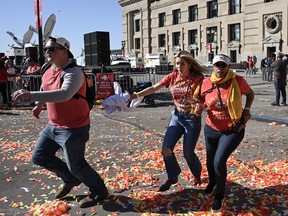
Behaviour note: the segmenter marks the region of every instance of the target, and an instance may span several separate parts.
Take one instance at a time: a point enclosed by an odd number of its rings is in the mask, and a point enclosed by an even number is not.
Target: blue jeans
[[[207,125],[206,124],[204,128],[204,132],[206,147],[206,154],[207,168],[209,179],[209,184],[217,185],[217,189],[216,193],[219,197],[223,198],[225,193],[225,189],[227,174],[227,167],[226,163],[229,157],[232,153],[238,146],[241,142],[243,138],[245,133],[245,129],[242,129],[238,134],[231,131],[222,132],[214,130],[214,129]]]
[[[56,175],[62,179],[65,187],[68,187],[80,184],[82,182],[88,187],[91,193],[91,196],[95,196],[105,187],[103,179],[100,176],[87,162],[84,157],[85,151],[85,145],[89,138],[89,133],[90,125],[79,128],[65,129],[61,128],[57,128],[48,123],[39,135],[37,143],[33,151],[32,157],[32,161],[36,164],[56,173]],[[61,148],[65,158],[65,162],[56,156],[56,152]]]
[[[198,157],[194,152],[196,144],[200,134],[201,128],[201,116],[198,117],[194,115],[191,115],[186,112],[179,112],[176,108],[171,117],[164,139],[162,148],[166,147],[171,150],[171,154],[168,156],[164,156],[164,160],[168,178],[174,178],[180,174],[181,170],[174,153],[173,152],[175,145],[184,133],[183,142],[183,152],[184,156],[193,175],[197,178],[201,175],[202,166],[200,161]]]
[[[275,79],[274,84],[274,85],[276,93],[276,99],[275,101],[278,105],[280,101],[280,91],[282,95],[282,100],[285,104],[286,102],[286,83],[282,81],[283,82],[279,82],[278,80],[278,83]]]

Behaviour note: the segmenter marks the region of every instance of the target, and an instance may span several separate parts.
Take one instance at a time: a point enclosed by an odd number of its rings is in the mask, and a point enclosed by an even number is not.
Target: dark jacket
[[[279,82],[286,82],[286,75],[287,77],[286,70],[288,62],[288,60],[283,60],[278,58],[278,59],[274,61],[271,65],[271,66],[273,69],[274,75],[274,79]]]

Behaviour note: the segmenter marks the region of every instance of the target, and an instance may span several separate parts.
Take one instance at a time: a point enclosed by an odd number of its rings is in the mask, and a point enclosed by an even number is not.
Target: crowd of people
[[[174,148],[183,135],[183,154],[193,177],[193,186],[198,186],[202,184],[201,174],[202,170],[202,165],[195,151],[199,136],[202,129],[201,118],[203,111],[207,112],[204,129],[204,133],[206,149],[206,160],[209,182],[203,192],[208,196],[213,195],[214,197],[211,207],[213,212],[221,211],[225,197],[225,191],[227,175],[227,160],[233,152],[239,145],[244,137],[246,124],[251,117],[250,111],[254,98],[254,92],[243,77],[236,74],[230,68],[230,58],[222,53],[213,57],[213,70],[211,76],[204,78],[205,70],[192,56],[188,51],[179,51],[174,57],[174,64],[173,71],[165,76],[157,83],[139,92],[131,94],[131,100],[153,94],[161,88],[170,88],[174,106],[162,144],[162,153],[167,179],[164,183],[160,185],[158,191],[163,192],[169,190],[172,185],[177,183],[181,168],[174,153]],[[40,133],[32,154],[32,160],[35,164],[53,172],[62,180],[63,184],[56,193],[55,198],[60,199],[69,194],[72,188],[82,183],[88,187],[90,194],[79,202],[81,208],[91,207],[110,195],[103,179],[88,163],[85,158],[85,146],[89,138],[90,122],[90,111],[85,97],[74,98],[75,94],[85,95],[86,89],[86,79],[79,66],[66,67],[74,62],[73,55],[70,50],[70,44],[68,40],[62,37],[50,37],[44,48],[46,58],[51,64],[44,74],[41,73],[41,67],[30,58],[26,59],[27,67],[21,71],[15,67],[10,59],[0,59],[0,88],[4,105],[8,105],[9,101],[27,100],[35,103],[32,113],[35,118],[39,118],[44,105],[47,107],[48,123]],[[280,93],[282,97],[281,104],[286,105],[286,70],[288,62],[287,55],[279,53],[276,60],[265,58],[261,61],[261,68],[269,67],[273,69],[276,98],[272,105],[280,106]],[[42,74],[41,88],[37,89],[18,88],[16,79],[20,74]],[[251,75],[254,63],[249,60],[247,73]],[[60,159],[56,153],[59,149],[63,150],[64,160]],[[246,97],[242,101],[242,96]]]
[[[244,78],[235,74],[230,68],[230,57],[223,55],[216,55],[213,60],[213,71],[211,77],[204,78],[205,69],[186,51],[180,51],[174,57],[174,66],[173,71],[165,76],[157,83],[152,86],[131,94],[131,100],[153,94],[163,87],[170,88],[175,106],[164,137],[162,147],[162,153],[168,180],[159,186],[158,192],[168,191],[172,185],[177,183],[181,170],[174,153],[175,146],[183,134],[183,153],[193,177],[193,183],[195,187],[202,184],[201,174],[202,170],[202,165],[195,151],[200,132],[202,128],[201,121],[202,111],[207,110],[206,123],[204,129],[207,159],[207,168],[209,176],[209,183],[203,192],[208,196],[213,193],[214,199],[211,207],[213,212],[222,211],[227,174],[226,161],[243,139],[245,131],[245,126],[250,117],[250,109],[255,95]],[[39,118],[44,104],[46,104],[48,116],[48,123],[40,133],[35,147],[32,154],[32,161],[36,164],[56,173],[58,177],[62,179],[63,184],[56,193],[55,198],[60,199],[69,194],[73,187],[83,183],[89,188],[90,194],[79,202],[79,207],[84,208],[92,206],[109,196],[109,192],[102,178],[87,162],[85,158],[85,144],[89,138],[90,120],[90,111],[86,99],[73,97],[76,93],[84,95],[86,90],[85,76],[77,66],[67,68],[73,61],[73,55],[70,50],[70,44],[68,40],[62,37],[50,37],[44,48],[45,54],[51,65],[42,76],[42,83],[40,91],[32,91],[23,88],[12,93],[13,101],[28,100],[35,102],[35,106],[32,110],[34,117]],[[60,159],[55,152],[63,148],[64,160]],[[242,95],[246,95],[246,101],[243,107],[241,100]]]
[[[263,80],[272,81],[273,81],[275,90],[275,101],[270,104],[273,106],[281,106],[279,105],[287,106],[286,99],[286,87],[287,83],[288,61],[288,54],[284,54],[280,52],[274,57],[275,56],[269,57],[265,57],[261,60],[260,64],[260,68],[262,72],[262,76]],[[250,55],[248,62],[246,62],[243,65],[246,70],[246,76],[251,75],[256,73],[256,68],[255,66],[256,62],[252,55],[251,57]]]
[[[275,97],[275,101],[270,105],[274,106],[280,106],[280,98],[282,95],[281,105],[282,105],[286,106],[286,95],[287,75],[287,71],[288,59],[288,55],[285,55],[281,53],[278,53],[277,55],[277,59],[271,63],[270,67],[273,69],[274,83],[275,90],[276,94]]]
[[[39,82],[35,82],[35,77],[31,77],[28,79],[19,79],[20,75],[40,75],[41,73],[41,65],[37,63],[30,57],[26,58],[22,68],[20,68],[14,65],[13,60],[14,59],[10,59],[6,56],[0,58],[0,90],[2,98],[2,103],[0,107],[0,108],[5,109],[7,109],[12,106],[12,101],[11,94],[17,90],[21,87],[25,87],[27,89],[31,88],[35,90],[39,89],[41,81],[42,80],[36,80]]]
[[[282,105],[287,106],[286,99],[286,86],[287,82],[288,62],[288,54],[279,53],[276,55],[276,59],[273,57],[265,57],[262,59],[260,64],[264,79],[268,81],[272,81],[273,79],[275,90],[275,101],[270,104],[273,106],[278,106]],[[280,103],[280,100],[280,99],[282,95],[282,99]]]

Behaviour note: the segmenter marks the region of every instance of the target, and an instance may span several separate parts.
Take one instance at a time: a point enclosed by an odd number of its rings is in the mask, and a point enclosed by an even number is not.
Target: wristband
[[[250,111],[250,108],[246,107],[243,109],[246,110]]]
[[[134,92],[132,96],[137,98],[138,100],[139,96],[138,94]]]

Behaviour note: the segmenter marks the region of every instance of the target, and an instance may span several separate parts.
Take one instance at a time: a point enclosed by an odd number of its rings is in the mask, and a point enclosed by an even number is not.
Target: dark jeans
[[[278,105],[280,101],[280,92],[282,95],[282,100],[285,104],[286,102],[286,83],[284,82],[280,82],[275,80],[274,83],[274,85],[276,93],[276,99],[275,101]]]
[[[7,82],[0,82],[0,91],[2,95],[3,104],[7,104],[8,100],[7,95]]]
[[[198,117],[194,115],[190,115],[185,112],[181,112],[174,110],[171,117],[168,127],[167,131],[166,131],[162,147],[167,147],[172,151],[171,155],[164,157],[164,160],[168,178],[173,178],[179,175],[181,171],[180,167],[173,151],[176,144],[178,142],[182,135],[184,135],[183,140],[183,152],[184,156],[193,175],[198,178],[201,174],[202,167],[200,161],[198,157],[194,151],[200,134],[201,128],[201,116]]]
[[[226,163],[229,157],[232,153],[238,146],[241,142],[243,138],[245,133],[245,129],[241,130],[238,134],[234,133],[231,131],[223,132],[217,131],[205,124],[204,131],[206,147],[206,152],[207,168],[209,179],[209,183],[217,185],[217,189],[216,194],[220,197],[224,197],[227,174],[227,167]]]
[[[66,187],[80,184],[82,182],[89,188],[91,195],[95,197],[98,193],[104,186],[104,182],[100,176],[87,162],[84,157],[85,151],[85,147],[86,143],[89,138],[89,132],[90,126],[85,126],[85,127],[69,129],[57,128],[51,125],[52,124],[47,124],[45,128],[41,132],[34,150],[33,149],[32,159],[34,163],[43,167],[48,170],[55,172],[57,176],[62,179]],[[56,152],[61,148],[62,149],[65,157],[65,162],[56,156]]]
[[[12,81],[8,81],[7,85],[8,83],[7,88],[8,86],[7,90],[8,88],[8,102],[11,103],[12,101],[11,94],[13,93],[12,90],[14,86],[14,82]]]

